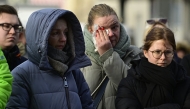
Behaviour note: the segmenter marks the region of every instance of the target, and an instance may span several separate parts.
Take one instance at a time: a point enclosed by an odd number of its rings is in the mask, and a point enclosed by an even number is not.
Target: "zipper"
[[[67,101],[68,109],[71,109],[71,106],[69,96],[68,84],[67,79],[66,77],[63,77],[64,81],[64,84],[66,97],[67,100],[65,101]]]

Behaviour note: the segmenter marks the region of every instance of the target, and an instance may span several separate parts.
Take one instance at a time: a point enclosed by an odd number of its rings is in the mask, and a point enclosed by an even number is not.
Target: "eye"
[[[12,27],[10,24],[6,24],[6,22],[3,26],[3,27],[8,29]]]
[[[169,50],[168,50],[164,52],[167,54],[171,54],[173,52]]]
[[[110,28],[113,30],[117,30],[119,26],[120,25],[114,25],[114,26]]]
[[[63,32],[63,33],[66,37],[68,34],[68,32]]]
[[[157,51],[154,51],[154,53],[159,55],[159,54],[163,53],[159,50],[155,50]]]
[[[55,36],[60,34],[60,32],[56,30],[52,31],[50,34],[51,36]]]

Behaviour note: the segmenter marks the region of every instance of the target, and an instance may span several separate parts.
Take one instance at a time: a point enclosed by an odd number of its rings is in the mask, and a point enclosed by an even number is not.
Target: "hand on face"
[[[115,47],[119,40],[120,36],[120,24],[118,19],[116,15],[111,15],[102,17],[97,16],[94,20],[94,24],[91,28],[93,28],[92,30],[96,32],[95,37],[96,42],[96,46],[100,55],[104,54],[106,51],[113,47]],[[94,25],[99,25],[99,28],[95,29],[92,27],[94,27]],[[105,31],[109,31],[108,33]]]
[[[103,27],[99,27],[97,31],[96,30],[96,35],[95,39],[96,41],[96,45],[98,49],[98,53],[101,55],[102,55],[108,50],[113,47],[112,46],[112,45],[108,35],[106,31]]]

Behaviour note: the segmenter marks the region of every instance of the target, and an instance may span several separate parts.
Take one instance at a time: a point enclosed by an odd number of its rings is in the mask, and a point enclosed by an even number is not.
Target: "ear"
[[[147,50],[143,50],[144,55],[147,59],[148,55],[148,51]]]
[[[91,33],[93,33],[93,30],[91,26],[88,26],[88,31]]]

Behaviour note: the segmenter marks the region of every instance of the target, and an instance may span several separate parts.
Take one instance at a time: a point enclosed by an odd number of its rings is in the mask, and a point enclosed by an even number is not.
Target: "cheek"
[[[51,38],[48,40],[48,44],[54,47],[55,47],[57,41],[55,40],[57,39]]]
[[[152,57],[149,57],[148,60],[149,62],[156,65],[158,60]]]
[[[146,52],[145,54],[144,52],[145,57],[147,58],[149,62],[153,64],[157,64],[158,59],[156,59],[151,55],[153,54],[150,54]]]

